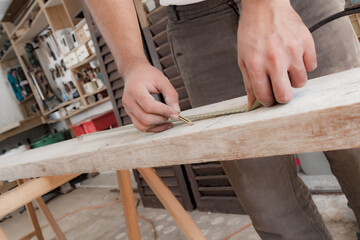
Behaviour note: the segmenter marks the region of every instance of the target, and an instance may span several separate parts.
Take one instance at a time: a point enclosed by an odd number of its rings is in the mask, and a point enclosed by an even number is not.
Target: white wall
[[[0,68],[0,127],[3,127],[12,123],[20,121],[24,119],[16,98],[15,95],[12,90],[9,82],[7,78],[6,67],[2,68],[4,69]]]

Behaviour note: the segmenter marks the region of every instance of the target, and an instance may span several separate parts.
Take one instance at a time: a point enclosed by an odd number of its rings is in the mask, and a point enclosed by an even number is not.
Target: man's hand
[[[298,88],[304,86],[307,80],[307,71],[313,71],[317,66],[316,54],[313,39],[309,31],[293,8],[288,0],[242,0],[242,13],[238,29],[238,63],[243,75],[245,85],[248,98],[249,108],[253,104],[256,99],[266,106],[270,106],[276,102],[283,103],[287,103],[292,99],[293,95],[292,87]]]
[[[132,119],[133,123],[140,131],[153,132],[160,132],[172,127],[173,123],[164,123],[170,118],[176,120],[180,111],[178,100],[178,94],[167,78],[157,69],[147,63],[143,63],[134,67],[129,71],[124,73],[125,86],[124,93],[122,100],[126,111]],[[156,101],[151,94],[158,94],[161,93],[164,97],[166,104]]]

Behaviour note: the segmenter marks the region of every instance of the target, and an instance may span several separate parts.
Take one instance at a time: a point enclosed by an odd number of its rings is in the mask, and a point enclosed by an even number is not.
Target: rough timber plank
[[[115,170],[217,161],[316,151],[342,149],[360,147],[360,68],[312,80],[303,88],[294,90],[295,94],[294,99],[288,104],[275,106],[268,108],[260,108],[250,112],[225,116],[199,121],[192,126],[178,124],[173,128],[167,131],[155,134],[139,132],[135,129],[121,128],[85,135],[78,138],[21,153],[16,155],[0,158],[0,179],[8,179],[87,172]],[[183,115],[197,114],[240,107],[246,105],[246,97],[235,99],[186,111]]]

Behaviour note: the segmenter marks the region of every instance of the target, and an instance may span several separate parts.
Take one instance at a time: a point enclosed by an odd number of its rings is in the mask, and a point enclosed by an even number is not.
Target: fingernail
[[[178,115],[172,114],[171,116],[170,114],[170,118],[173,120],[177,120],[178,119]]]
[[[312,71],[316,69],[317,67],[317,62],[316,62],[313,64]]]
[[[175,103],[177,104],[174,104],[173,108],[179,113],[181,112],[181,110],[179,104]]]

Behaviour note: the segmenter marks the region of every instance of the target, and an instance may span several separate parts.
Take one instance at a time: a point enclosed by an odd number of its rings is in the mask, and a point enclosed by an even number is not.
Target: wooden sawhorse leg
[[[25,205],[26,209],[27,212],[31,222],[34,228],[34,233],[38,240],[44,240],[44,239],[40,225],[38,221],[38,219],[36,215],[35,210],[33,206],[32,202],[29,203]]]
[[[30,219],[31,222],[34,228],[34,233],[38,240],[44,240],[44,239],[40,225],[38,221],[38,219],[36,215],[34,207],[32,203],[33,202],[28,202],[30,203],[25,204],[26,210]],[[25,182],[23,179],[19,179],[18,178],[17,183],[19,186]]]
[[[58,240],[66,240],[64,233],[61,230],[58,224],[48,208],[42,197],[40,197],[36,199],[37,204],[40,210],[44,216],[47,220],[50,226],[54,232]],[[35,211],[31,202],[25,205],[31,221],[34,227],[35,233],[37,237],[39,240],[43,240],[44,239]],[[20,185],[30,180],[27,180],[19,179],[18,181],[17,179],[18,185]]]
[[[188,239],[195,240],[205,240],[205,238],[197,226],[193,221],[185,210],[173,194],[168,188],[162,181],[153,168],[138,168],[138,170],[152,190],[173,218],[177,224],[184,233]]]
[[[8,240],[6,236],[0,227],[0,240]]]
[[[128,170],[118,170],[116,172],[118,180],[119,189],[120,191],[123,208],[124,213],[126,222],[128,238],[131,240],[141,240],[137,216],[135,202],[133,192],[130,175],[130,171]]]
[[[15,188],[0,196],[0,218],[16,210],[20,207],[28,204],[32,201],[41,198],[41,196],[61,185],[71,180],[80,174],[71,174],[73,175],[54,176],[42,177],[37,179],[33,179],[25,182],[21,179],[22,184]],[[54,229],[55,225],[51,222],[48,213],[47,215],[48,208],[42,200],[38,200],[38,204],[41,211],[42,211],[49,222],[50,226]],[[0,240],[7,239],[2,230],[0,228]],[[64,238],[59,238],[62,236],[54,230],[55,233],[59,239],[66,239]],[[55,224],[57,222],[54,220]],[[36,216],[34,211],[35,218]]]
[[[57,240],[66,240],[64,233],[62,231],[59,226],[57,222],[51,213],[43,199],[41,197],[37,199],[36,200],[37,204],[40,210],[47,220],[54,233],[57,238]]]

